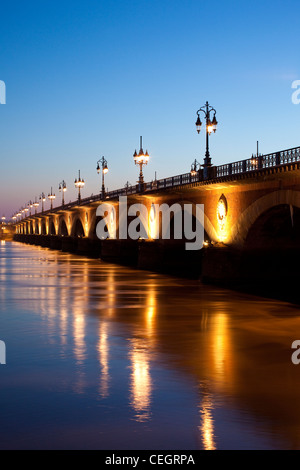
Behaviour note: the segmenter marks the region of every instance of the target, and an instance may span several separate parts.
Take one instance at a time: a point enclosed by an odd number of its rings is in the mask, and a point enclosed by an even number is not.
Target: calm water
[[[300,367],[291,363],[291,343],[300,337],[300,309],[290,304],[236,293],[186,280],[126,268],[35,247],[7,243],[0,246],[0,339],[7,343],[7,365],[0,365],[0,448],[115,449],[177,449],[300,448]]]

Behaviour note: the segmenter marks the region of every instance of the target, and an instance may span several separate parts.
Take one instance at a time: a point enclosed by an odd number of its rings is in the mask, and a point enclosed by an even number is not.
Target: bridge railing
[[[215,167],[215,178],[221,178],[227,176],[238,174],[241,174],[258,170],[275,167],[296,162],[300,162],[300,147],[296,147],[291,149],[269,154],[263,155],[253,156],[248,159],[232,163],[218,166]]]

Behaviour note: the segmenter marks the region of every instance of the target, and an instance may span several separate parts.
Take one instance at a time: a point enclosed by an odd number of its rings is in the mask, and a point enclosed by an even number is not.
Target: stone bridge
[[[204,277],[211,279],[240,279],[241,275],[248,279],[259,279],[266,275],[274,277],[274,268],[280,277],[279,268],[286,273],[287,266],[285,262],[274,267],[274,260],[281,258],[283,253],[289,251],[296,260],[299,245],[300,229],[300,147],[265,155],[259,155],[246,160],[209,168],[205,175],[201,169],[194,176],[190,173],[147,183],[142,187],[136,186],[107,193],[104,201],[100,195],[74,202],[42,213],[33,214],[15,222],[16,240],[83,254],[88,254],[105,259],[152,269],[160,268],[169,272],[180,273],[185,270],[205,273]],[[187,252],[183,247],[183,241],[175,240],[171,233],[170,240],[152,239],[153,227],[162,235],[161,220],[151,214],[152,205],[168,203],[168,205],[179,204],[183,210],[185,204],[204,204],[204,216],[205,240],[203,251],[198,252]],[[128,206],[142,202],[147,208],[149,216],[141,221],[148,236],[138,240],[119,240],[119,198],[127,196]],[[107,202],[114,208],[107,218],[108,222],[107,230],[109,237],[105,240],[99,240],[96,235],[96,227],[99,219],[96,214],[98,206]],[[266,264],[261,273],[255,264],[259,260]],[[116,240],[110,235],[116,232]]]

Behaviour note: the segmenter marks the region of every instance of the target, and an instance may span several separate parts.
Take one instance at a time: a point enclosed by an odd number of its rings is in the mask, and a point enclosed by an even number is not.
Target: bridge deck
[[[137,185],[132,186],[111,191],[106,193],[106,199],[110,200],[119,198],[121,196],[141,193],[153,193],[189,185],[195,186],[213,184],[229,181],[238,181],[252,177],[257,177],[263,174],[268,174],[300,169],[300,147],[298,147],[264,155],[254,156],[248,159],[226,164],[199,170],[195,176],[188,173],[149,182],[145,183],[142,189]],[[33,215],[44,215],[71,209],[75,207],[89,205],[95,202],[102,201],[102,195],[98,194],[82,199],[80,203],[77,200],[63,206],[59,206],[51,210],[46,211]]]

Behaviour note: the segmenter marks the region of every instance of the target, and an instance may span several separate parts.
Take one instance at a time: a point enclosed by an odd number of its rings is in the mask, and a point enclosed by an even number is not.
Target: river
[[[195,280],[184,279],[133,269],[73,255],[15,243],[2,242],[0,246],[0,339],[6,343],[6,365],[0,365],[0,396],[1,410],[0,449],[177,449],[298,449],[300,444],[300,407],[298,403],[300,383],[300,367],[291,363],[292,342],[300,338],[300,310],[298,306],[280,301],[257,297],[203,284]]]

